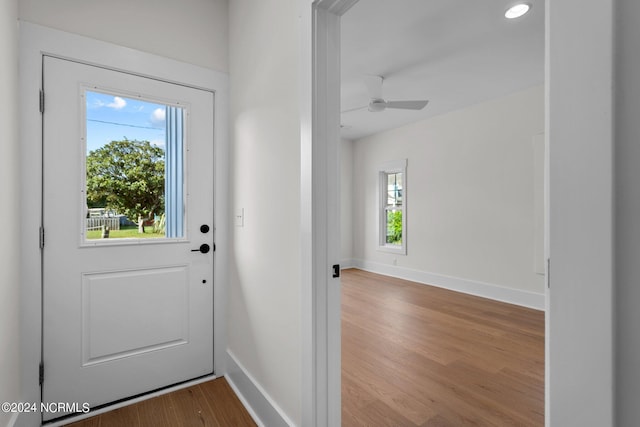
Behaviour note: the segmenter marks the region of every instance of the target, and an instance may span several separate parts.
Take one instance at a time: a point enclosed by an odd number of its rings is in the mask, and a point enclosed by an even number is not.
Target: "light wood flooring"
[[[438,426],[544,426],[544,316],[543,312],[357,270],[352,269],[342,271],[342,426]]]
[[[77,422],[68,425],[68,427],[202,427],[256,426],[251,417],[224,378],[213,380],[117,409]]]
[[[388,427],[539,426],[544,426],[544,316],[542,312],[353,269],[342,271],[342,426]],[[106,413],[70,425],[74,427],[91,427],[256,426],[224,378],[220,378]]]

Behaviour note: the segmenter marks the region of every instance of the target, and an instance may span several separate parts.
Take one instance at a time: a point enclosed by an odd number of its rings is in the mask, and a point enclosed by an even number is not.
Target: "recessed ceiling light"
[[[531,7],[531,3],[519,3],[514,5],[507,9],[505,13],[505,17],[509,19],[514,19],[522,16],[529,11]]]

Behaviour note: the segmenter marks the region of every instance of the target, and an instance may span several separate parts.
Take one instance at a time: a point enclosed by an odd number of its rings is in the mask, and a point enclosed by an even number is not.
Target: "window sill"
[[[385,245],[379,245],[377,249],[378,251],[397,254],[406,255],[406,248],[405,246]]]

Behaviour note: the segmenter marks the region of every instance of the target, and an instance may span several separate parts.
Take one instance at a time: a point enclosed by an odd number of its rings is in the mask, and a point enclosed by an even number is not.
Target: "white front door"
[[[44,237],[43,260],[43,403],[89,403],[91,408],[213,373],[213,133],[214,93],[61,59],[44,57],[43,83],[45,98],[43,149],[43,219]],[[45,421],[67,414],[62,411],[43,413]],[[145,233],[139,233],[138,222],[144,221]]]

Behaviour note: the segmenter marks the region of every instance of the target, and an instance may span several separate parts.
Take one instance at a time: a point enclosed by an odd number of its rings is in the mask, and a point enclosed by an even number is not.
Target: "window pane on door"
[[[174,106],[102,92],[85,90],[85,172],[86,210],[84,230],[86,240],[111,239],[136,239],[179,238],[184,236],[184,155],[183,130],[184,110]]]

